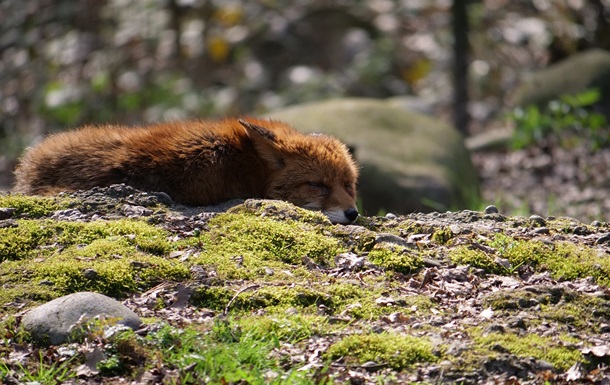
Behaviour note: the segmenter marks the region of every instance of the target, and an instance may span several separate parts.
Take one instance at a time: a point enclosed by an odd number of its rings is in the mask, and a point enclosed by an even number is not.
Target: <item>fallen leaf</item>
[[[493,317],[494,312],[491,307],[488,307],[488,308],[482,311],[479,315],[481,318],[489,320],[490,319]]]

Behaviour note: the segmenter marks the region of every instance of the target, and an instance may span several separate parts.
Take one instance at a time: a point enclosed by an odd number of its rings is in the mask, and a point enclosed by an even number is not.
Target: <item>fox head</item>
[[[285,123],[271,120],[248,119],[239,121],[252,141],[257,152],[270,169],[270,177],[266,186],[265,197],[284,200],[304,208],[321,211],[334,223],[351,223],[357,218],[358,212],[355,202],[358,171],[354,161],[345,145],[336,139],[329,136],[317,134],[307,135],[300,133]]]

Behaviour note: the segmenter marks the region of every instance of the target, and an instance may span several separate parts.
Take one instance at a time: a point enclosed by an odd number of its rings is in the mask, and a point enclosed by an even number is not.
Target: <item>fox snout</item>
[[[332,223],[347,224],[354,222],[357,218],[359,214],[358,210],[355,208],[349,208],[345,210],[324,210],[322,211],[329,219]]]

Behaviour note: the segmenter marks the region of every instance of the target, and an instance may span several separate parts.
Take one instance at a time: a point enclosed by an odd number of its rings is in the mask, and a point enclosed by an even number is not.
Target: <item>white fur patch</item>
[[[343,210],[325,210],[327,211],[322,211],[329,219],[332,223],[348,224],[352,222],[351,221],[347,219],[345,215]]]

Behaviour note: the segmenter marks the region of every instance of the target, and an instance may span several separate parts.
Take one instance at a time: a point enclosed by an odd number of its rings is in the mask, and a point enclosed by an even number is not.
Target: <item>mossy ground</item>
[[[498,356],[500,351],[505,351],[520,357],[527,358],[532,357],[549,362],[558,370],[566,370],[576,363],[581,363],[585,361],[583,355],[576,346],[579,340],[566,335],[562,335],[557,339],[541,336],[531,333],[525,333],[519,334],[511,332],[492,332],[488,333],[484,332],[479,328],[472,328],[470,332],[474,342],[474,346],[471,354],[474,356],[486,357],[487,360]]]
[[[158,219],[154,225],[143,219],[100,219],[89,221],[54,221],[47,217],[55,210],[67,207],[52,199],[3,196],[0,206],[19,207],[19,215],[0,231],[0,302],[5,304],[1,334],[8,336],[0,348],[2,354],[10,352],[12,343],[27,341],[11,315],[27,307],[76,291],[90,290],[121,298],[140,295],[160,283],[181,284],[194,288],[189,303],[196,309],[208,309],[215,315],[207,321],[194,322],[190,327],[170,325],[155,317],[148,319],[154,329],[145,338],[129,332],[112,337],[94,336],[107,347],[107,358],[98,365],[102,377],[120,376],[136,377],[157,365],[191,369],[175,376],[174,382],[318,383],[333,382],[337,367],[358,368],[369,361],[392,372],[379,372],[379,379],[398,379],[419,367],[451,361],[457,370],[472,371],[502,351],[518,359],[534,358],[548,362],[557,370],[565,370],[575,363],[588,360],[575,346],[574,330],[598,334],[610,319],[608,300],[556,286],[532,289],[498,289],[484,295],[463,291],[454,298],[455,282],[444,283],[444,264],[465,265],[479,269],[475,281],[498,275],[517,277],[521,274],[547,273],[557,280],[589,279],[605,288],[610,283],[610,258],[598,248],[560,238],[555,240],[525,239],[508,230],[478,236],[470,231],[460,236],[444,224],[428,224],[413,220],[395,221],[364,218],[354,227],[331,225],[323,216],[276,202],[243,205],[210,219],[196,231],[175,231]],[[490,320],[475,326],[456,315],[465,298],[492,309],[498,321],[537,309],[522,328],[490,328]],[[455,354],[444,337],[452,334],[444,325],[454,325],[473,354]],[[367,264],[352,271],[337,264],[336,256],[348,252],[364,257]],[[377,232],[390,233],[406,239],[413,235],[422,242],[408,246],[375,241]],[[572,225],[558,219],[550,234],[567,234]],[[542,338],[527,329],[552,325],[556,332]],[[164,311],[170,304],[159,298],[154,309]],[[309,359],[322,363],[299,372]],[[317,350],[317,359],[306,356]],[[33,360],[31,370],[40,365]]]
[[[72,202],[71,199],[54,197],[40,197],[34,198],[18,194],[0,194],[0,208],[14,208],[16,216],[26,215],[30,217],[40,217],[48,215],[54,211],[68,208]]]
[[[438,358],[433,352],[431,343],[425,338],[420,338],[402,334],[392,333],[388,333],[376,334],[368,334],[350,335],[333,344],[325,354],[331,359],[347,358],[347,363],[363,364],[367,362],[374,362],[383,366],[387,365],[397,370],[407,368],[419,362],[436,362]]]
[[[508,275],[514,274],[516,269],[523,267],[527,267],[539,272],[548,271],[554,279],[569,280],[591,277],[598,283],[606,286],[610,286],[610,255],[606,252],[597,248],[566,241],[546,242],[539,240],[530,240],[520,239],[500,233],[492,238],[482,242],[491,252],[487,252],[480,248],[469,246],[459,246],[450,250],[449,257],[456,264],[467,265],[483,269],[489,273]],[[509,262],[509,267],[500,263],[497,258],[503,259]]]

